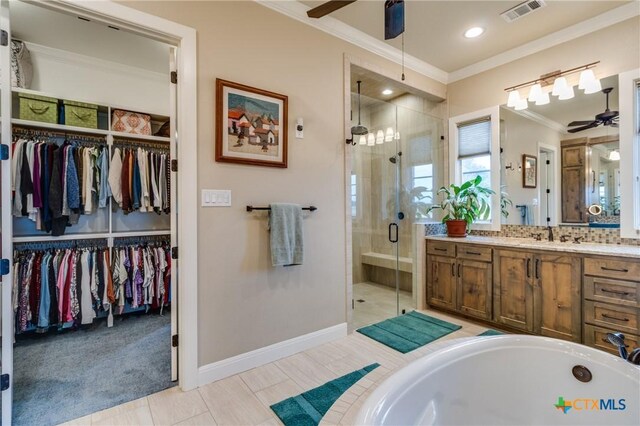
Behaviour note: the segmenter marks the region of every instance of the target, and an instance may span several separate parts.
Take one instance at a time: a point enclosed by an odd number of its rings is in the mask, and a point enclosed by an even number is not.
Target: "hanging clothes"
[[[169,243],[165,241],[153,244],[131,245],[114,247],[111,251],[107,248],[82,248],[52,249],[44,251],[22,250],[14,254],[13,305],[16,333],[22,333],[33,329],[42,332],[51,327],[61,328],[75,325],[90,324],[98,317],[114,314],[123,314],[127,308],[159,309],[160,313],[170,302],[169,298],[171,278]]]
[[[12,147],[14,155],[13,162],[12,187],[14,193],[12,211],[15,217],[27,217],[36,224],[36,229],[58,236],[63,235],[67,227],[78,223],[80,214],[91,214],[94,210],[94,199],[98,199],[98,208],[105,208],[111,191],[107,183],[109,172],[109,153],[107,145],[83,146],[79,141],[65,142],[61,145],[33,139],[21,138],[15,140]]]

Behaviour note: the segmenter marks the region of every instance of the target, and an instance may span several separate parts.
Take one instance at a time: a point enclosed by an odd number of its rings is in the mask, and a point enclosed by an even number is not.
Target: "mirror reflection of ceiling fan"
[[[596,115],[594,120],[580,121],[574,121],[568,124],[568,127],[581,126],[579,127],[567,130],[570,133],[574,133],[597,127],[601,125],[614,127],[618,127],[619,111],[611,111],[609,108],[609,94],[614,88],[606,88],[602,90],[606,97],[606,107],[605,111]]]

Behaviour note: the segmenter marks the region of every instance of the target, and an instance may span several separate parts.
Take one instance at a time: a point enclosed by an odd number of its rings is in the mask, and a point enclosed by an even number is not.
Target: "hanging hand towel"
[[[303,248],[302,211],[301,206],[294,204],[277,203],[269,205],[271,209],[269,220],[272,266],[279,266],[302,265],[304,252]]]

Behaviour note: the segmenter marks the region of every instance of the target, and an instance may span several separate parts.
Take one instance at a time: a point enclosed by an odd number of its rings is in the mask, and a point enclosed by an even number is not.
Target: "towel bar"
[[[246,209],[247,212],[251,212],[255,210],[265,210],[269,211],[272,209],[269,207],[256,207],[248,205],[247,204]],[[317,210],[318,208],[314,206],[311,206],[307,207],[302,207],[302,210],[310,211],[312,212]]]

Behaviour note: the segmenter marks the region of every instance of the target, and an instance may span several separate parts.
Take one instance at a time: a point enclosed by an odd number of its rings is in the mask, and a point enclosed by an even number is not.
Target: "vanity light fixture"
[[[609,153],[609,157],[608,157],[610,161],[619,161],[621,157],[619,151],[615,150],[613,150]]]
[[[359,138],[359,145],[365,145],[367,144],[367,140],[366,136],[362,135]]]
[[[520,110],[524,110],[528,108],[528,102],[526,98],[524,98],[519,100],[518,100],[517,104],[516,102],[515,110],[519,111]]]
[[[393,141],[394,136],[394,132],[392,127],[388,127],[386,130],[384,141],[386,142],[390,142]]]
[[[386,95],[384,96],[391,95],[393,92],[393,90],[389,89],[385,89],[382,91],[382,95]]]
[[[375,143],[378,144],[383,144],[385,136],[383,131],[382,130],[378,130],[376,134]]]
[[[481,27],[472,27],[465,31],[464,36],[464,37],[469,39],[478,37],[479,36],[483,34],[485,30]]]
[[[535,102],[536,105],[547,105],[550,101],[549,90],[544,88],[553,85],[550,95],[557,96],[559,100],[564,100],[573,98],[575,94],[573,86],[568,82],[566,76],[580,72],[578,88],[586,94],[598,93],[602,90],[600,81],[595,75],[593,68],[600,62],[599,61],[562,71],[560,70],[545,74],[535,80],[509,87],[504,90],[508,92],[507,106],[520,110],[526,109],[525,103],[521,101],[519,89],[530,87],[528,98],[528,102]]]
[[[369,133],[367,137],[367,145],[370,146],[374,146],[375,144],[375,137],[373,133]]]

